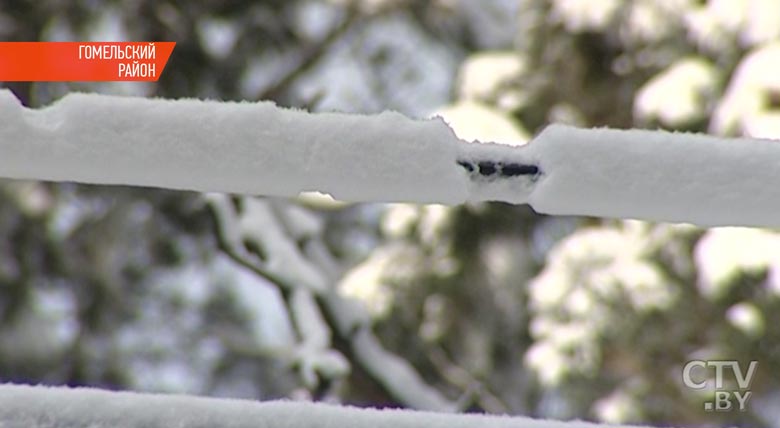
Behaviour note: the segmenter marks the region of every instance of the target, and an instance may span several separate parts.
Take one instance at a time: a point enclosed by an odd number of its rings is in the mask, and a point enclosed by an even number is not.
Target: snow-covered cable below
[[[0,384],[0,427],[7,428],[164,428],[170,427],[189,428],[203,427],[226,428],[265,428],[276,427],[299,428],[471,428],[606,428],[606,426],[577,421],[567,422],[536,420],[523,417],[441,414],[420,411],[363,409],[318,403],[283,401],[259,402],[170,395],[161,395],[103,391],[94,389],[78,389],[39,387]]]
[[[132,98],[90,94],[70,94],[51,106],[36,111],[24,108],[9,90],[0,91],[0,177],[133,185],[278,196],[295,196],[304,191],[320,191],[345,201],[393,201],[452,204],[488,200],[530,204],[538,212],[565,215],[584,215],[693,223],[706,226],[723,225],[780,226],[780,143],[767,140],[721,138],[703,135],[634,130],[584,129],[552,124],[525,147],[460,141],[441,119],[413,120],[392,112],[371,116],[308,112],[280,108],[268,102],[250,103]]]

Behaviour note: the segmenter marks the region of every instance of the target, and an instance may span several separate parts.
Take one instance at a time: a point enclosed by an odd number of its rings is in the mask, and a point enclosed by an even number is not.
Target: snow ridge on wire
[[[565,422],[538,420],[522,417],[493,416],[472,414],[460,415],[417,411],[364,409],[308,402],[277,401],[261,402],[181,396],[112,392],[83,388],[76,389],[39,387],[0,384],[0,426],[7,428],[163,428],[171,427],[188,428],[204,427],[225,428],[257,428],[276,427],[299,428],[323,427],[356,428],[529,428],[594,428],[607,426],[577,421]]]
[[[303,111],[279,108],[270,102],[248,103],[206,101],[190,99],[164,100],[75,93],[66,96],[48,107],[38,110],[23,108],[9,90],[1,90],[0,95],[0,177],[110,184],[138,185],[179,189],[292,197],[303,191],[320,191],[346,201],[404,201],[408,202],[461,203],[469,199],[469,176],[455,164],[463,143],[441,119],[413,120],[391,111],[371,116],[331,113],[311,114]]]

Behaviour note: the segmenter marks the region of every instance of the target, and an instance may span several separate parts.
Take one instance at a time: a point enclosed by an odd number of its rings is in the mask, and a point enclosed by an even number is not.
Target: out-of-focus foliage
[[[439,277],[432,266],[414,282],[434,287],[423,297],[407,298],[409,285],[395,283],[394,266],[409,265],[401,259],[376,265],[371,257],[359,268],[388,271],[370,283],[381,284],[382,299],[389,302],[388,288],[401,300],[388,323],[397,328],[412,301],[421,302],[416,317],[408,316],[410,328],[417,325],[430,361],[441,363],[435,347],[441,347],[510,409],[559,417],[588,417],[603,421],[693,424],[728,422],[773,426],[772,403],[778,392],[778,339],[771,332],[773,314],[778,312],[776,233],[768,231],[733,228],[700,230],[690,226],[587,220],[572,234],[573,222],[563,219],[532,219],[525,226],[532,232],[512,237],[510,230],[499,227],[504,252],[496,250],[488,233],[469,235],[475,240],[447,242],[456,251],[459,268],[450,280]],[[508,122],[518,133],[516,144],[551,120],[587,126],[649,127],[780,138],[780,83],[776,2],[612,1],[521,1],[519,37],[509,50],[474,52],[460,67],[455,103],[441,112],[466,139],[501,139]],[[693,359],[758,360],[759,367],[747,412],[706,413],[702,404],[713,399],[712,391],[698,392],[683,385],[682,367]],[[464,219],[470,217],[480,224],[493,224],[488,213],[513,210],[506,206],[451,208],[456,219],[447,233],[455,236],[477,226]],[[499,342],[535,376],[532,389],[509,369],[475,363],[486,359],[500,364],[502,354],[492,344]],[[389,208],[384,221],[395,231],[401,223],[413,238],[419,211],[404,205]],[[500,325],[484,321],[498,314],[524,326],[525,339],[513,342],[505,340]],[[491,268],[512,265],[504,290],[524,290],[513,297],[492,286]],[[398,245],[398,234],[386,232],[386,243],[375,254]],[[489,376],[501,370],[512,380],[506,384]],[[480,308],[485,299],[501,302],[506,311],[490,306]],[[468,310],[451,300],[464,292]],[[475,327],[482,330],[475,345],[468,346]],[[414,252],[429,245],[418,235]],[[467,294],[472,287],[480,287],[480,298]],[[440,282],[451,290],[439,292]],[[483,351],[469,354],[463,347]],[[543,262],[533,256],[546,253]]]
[[[422,380],[462,409],[529,414],[535,416],[674,425],[737,424],[778,427],[775,401],[780,394],[780,339],[772,327],[780,310],[780,236],[775,231],[737,228],[699,229],[685,225],[541,217],[524,208],[492,203],[455,207],[407,205],[343,205],[313,194],[296,201],[272,201],[280,225],[270,226],[237,198],[238,228],[291,243],[284,251],[302,255],[300,270],[324,267],[338,297],[359,307],[382,345],[416,370]],[[413,116],[442,115],[463,139],[523,145],[546,124],[554,121],[586,126],[642,127],[780,138],[780,2],[773,0],[379,0],[55,2],[39,1],[0,2],[0,36],[5,40],[175,40],[178,44],[159,84],[8,83],[27,105],[40,106],[68,91],[86,90],[147,96],[265,99],[317,111],[334,109],[366,113],[392,108]],[[213,214],[201,195],[153,190],[6,182],[0,192],[0,380],[77,384],[261,398],[288,396],[390,406],[404,402],[350,346],[357,334],[340,332],[339,322],[326,309],[330,296],[307,301],[280,283],[290,282],[253,267],[273,260],[255,240],[242,241],[244,260],[218,242]],[[704,412],[713,390],[693,391],[683,384],[682,367],[692,359],[759,361],[746,412]],[[326,363],[314,364],[302,354],[310,334],[317,347],[334,347]],[[333,261],[316,265],[310,244],[321,237]]]

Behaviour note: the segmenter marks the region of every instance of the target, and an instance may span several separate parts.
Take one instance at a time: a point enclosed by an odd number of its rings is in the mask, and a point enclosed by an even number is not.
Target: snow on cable
[[[259,428],[276,427],[299,428],[325,427],[340,428],[471,428],[607,428],[608,426],[577,421],[563,422],[516,417],[463,414],[448,414],[418,411],[365,409],[308,402],[278,401],[263,402],[170,395],[143,394],[124,392],[111,392],[85,388],[73,389],[0,384],[0,426],[7,428],[164,428],[172,427],[185,428],[207,427],[222,428]]]
[[[149,99],[74,93],[41,110],[25,109],[9,90],[0,90],[0,177],[150,186],[178,189],[292,197],[303,191],[320,191],[345,201],[361,202],[372,201],[455,204],[480,201],[528,202],[537,212],[562,215],[582,215],[692,223],[700,225],[780,226],[780,143],[771,140],[727,139],[704,135],[633,130],[583,129],[551,124],[529,144],[522,146],[460,141],[442,119],[412,120],[392,111],[372,116],[308,112],[280,108],[269,102],[260,103]]]

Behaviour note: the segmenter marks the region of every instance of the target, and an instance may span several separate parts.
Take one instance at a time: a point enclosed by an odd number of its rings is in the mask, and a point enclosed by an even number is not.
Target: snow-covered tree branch
[[[277,216],[270,201],[250,198],[243,199],[241,213],[237,211],[227,195],[212,194],[207,197],[214,210],[219,228],[219,236],[227,253],[241,264],[260,274],[282,289],[287,301],[300,342],[295,356],[305,384],[312,389],[320,383],[343,377],[348,368],[343,356],[332,349],[331,334],[338,334],[342,340],[349,343],[351,360],[358,364],[397,401],[413,409],[449,412],[460,410],[458,403],[447,400],[439,391],[425,383],[422,378],[408,362],[384,349],[371,330],[371,321],[360,303],[348,300],[338,293],[335,286],[336,278],[328,270],[336,262],[322,244],[321,229],[313,215],[299,208],[289,207]],[[265,260],[247,253],[247,246],[267,255]],[[295,241],[306,238],[307,246],[300,250]]]

